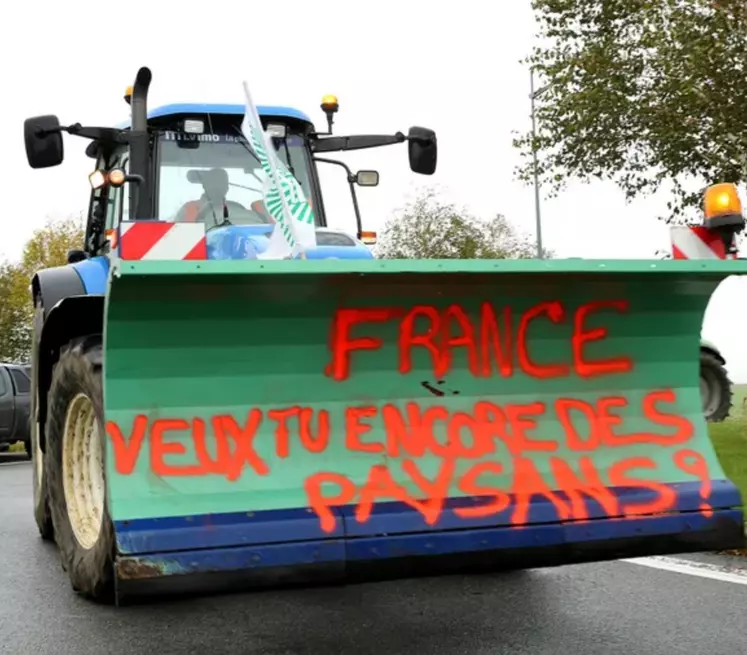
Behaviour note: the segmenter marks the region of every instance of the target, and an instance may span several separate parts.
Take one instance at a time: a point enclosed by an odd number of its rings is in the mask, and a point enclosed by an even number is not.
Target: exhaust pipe
[[[132,126],[132,131],[145,131],[147,128],[147,99],[149,88],[152,78],[152,74],[149,68],[143,67],[138,71],[132,93],[131,104]]]
[[[147,99],[149,87],[152,79],[152,74],[149,68],[143,67],[138,71],[132,92],[131,101],[131,125],[129,174],[137,180],[130,183],[130,220],[153,218],[150,207],[151,203],[150,155],[149,140],[147,129]]]

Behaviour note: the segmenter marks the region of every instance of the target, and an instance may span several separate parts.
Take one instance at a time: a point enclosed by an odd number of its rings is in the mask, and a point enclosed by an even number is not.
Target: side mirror
[[[408,133],[408,150],[410,167],[413,172],[425,175],[431,175],[435,172],[437,164],[437,140],[435,132],[427,128],[419,127],[411,127]]]
[[[61,164],[64,158],[63,139],[58,118],[53,115],[46,115],[26,119],[24,123],[24,136],[27,159],[30,167],[36,169],[52,167]]]
[[[378,171],[372,170],[361,170],[356,173],[355,180],[356,184],[363,187],[374,187],[378,185],[379,181],[379,175]]]

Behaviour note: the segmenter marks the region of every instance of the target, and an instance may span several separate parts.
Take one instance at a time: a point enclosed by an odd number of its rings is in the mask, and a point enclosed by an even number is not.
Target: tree
[[[5,262],[0,265],[0,361],[21,363],[28,360],[29,350],[31,339],[31,324],[28,307],[29,302],[28,281],[22,273],[20,266]]]
[[[535,245],[519,235],[503,216],[499,214],[488,220],[482,220],[453,205],[441,202],[435,190],[428,190],[386,223],[376,249],[376,257],[386,259],[488,259],[531,258],[535,256]]]
[[[30,356],[33,310],[30,288],[31,280],[35,272],[43,268],[65,265],[67,253],[69,249],[82,247],[84,237],[84,228],[82,216],[57,220],[48,220],[44,227],[36,229],[25,245],[19,262],[0,262],[0,361],[19,362],[27,362]]]
[[[718,182],[743,183],[747,177],[747,130],[745,124],[747,101],[747,4],[740,0],[533,0],[532,4],[539,26],[540,43],[526,61],[549,86],[537,100],[537,139],[528,132],[513,141],[525,160],[516,170],[521,180],[532,179],[532,148],[538,148],[539,176],[555,196],[571,178],[587,182],[593,179],[613,180],[624,192],[627,200],[653,193],[668,181],[674,194],[668,205],[667,222],[681,222],[692,215],[701,201],[703,185]]]
[[[83,247],[85,228],[84,218],[80,214],[59,220],[48,220],[44,226],[34,231],[31,237],[26,243],[22,252],[21,265],[25,274],[31,278],[35,272],[43,268],[64,265],[67,261],[67,254],[70,249]]]

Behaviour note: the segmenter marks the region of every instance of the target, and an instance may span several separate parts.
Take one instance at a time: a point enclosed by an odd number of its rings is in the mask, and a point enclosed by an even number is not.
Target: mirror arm
[[[352,184],[355,180],[355,177],[347,164],[341,161],[337,160],[329,159],[321,157],[314,157],[314,161],[328,163],[340,166],[344,168],[347,174],[348,182]]]
[[[51,129],[45,130],[41,129],[37,131],[37,135],[42,138],[50,134],[66,132],[71,135],[98,141],[113,143],[126,143],[127,141],[124,131],[116,128],[94,127],[87,127],[83,126],[78,122],[68,126],[61,126]]]
[[[341,161],[319,157],[314,157],[314,161],[332,164],[340,166],[344,168],[346,172],[353,202],[357,229],[357,237],[360,241],[362,232],[362,220],[357,199],[357,194],[355,188],[356,177],[347,164]]]
[[[348,151],[372,148],[403,143],[409,138],[401,132],[398,132],[394,135],[358,135],[342,137],[334,137],[322,139],[316,139],[312,140],[311,144],[313,152],[323,152]]]

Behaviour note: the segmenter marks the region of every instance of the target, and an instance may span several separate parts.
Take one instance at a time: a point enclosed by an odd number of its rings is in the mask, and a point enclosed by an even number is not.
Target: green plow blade
[[[525,567],[536,552],[542,564],[729,547],[743,539],[741,497],[722,469],[707,435],[699,388],[699,337],[707,303],[722,278],[747,270],[741,262],[544,261],[298,261],[118,262],[109,281],[104,340],[107,505],[115,529],[120,579],[325,566],[339,576],[365,564],[374,568],[398,561],[518,557]]]

